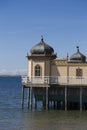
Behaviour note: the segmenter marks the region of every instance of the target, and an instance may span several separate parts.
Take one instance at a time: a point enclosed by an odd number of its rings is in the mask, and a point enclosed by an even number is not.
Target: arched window
[[[35,68],[35,76],[41,76],[41,67],[38,65],[36,65]]]

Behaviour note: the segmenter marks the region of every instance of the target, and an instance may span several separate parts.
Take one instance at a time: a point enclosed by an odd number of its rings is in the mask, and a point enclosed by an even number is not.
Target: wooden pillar
[[[54,101],[54,110],[56,107],[56,101]]]
[[[33,86],[33,102],[34,108],[35,110],[37,105],[36,104],[35,92],[35,88]]]
[[[67,86],[65,86],[65,112],[67,109]]]
[[[37,88],[34,88],[34,108],[37,109],[37,98],[36,100],[37,92]]]
[[[37,101],[35,97],[35,109],[37,109]]]
[[[58,100],[57,102],[57,110],[58,108]]]
[[[29,106],[30,96],[30,86],[28,89],[28,108],[29,110]]]
[[[32,85],[30,88],[30,94],[29,105],[30,109],[32,109]]]
[[[22,87],[22,110],[24,107],[24,84]]]
[[[47,88],[43,87],[43,94],[42,92],[43,96],[43,108],[46,109],[46,89]]]
[[[48,87],[46,87],[46,110],[48,110]]]
[[[82,87],[80,87],[80,111],[82,111]]]

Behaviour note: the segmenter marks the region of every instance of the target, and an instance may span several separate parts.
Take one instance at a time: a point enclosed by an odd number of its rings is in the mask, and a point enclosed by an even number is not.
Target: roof
[[[30,52],[33,54],[50,54],[54,53],[54,49],[49,45],[44,42],[43,38],[41,38],[41,41],[33,47],[31,48]]]
[[[86,62],[86,56],[82,54],[79,50],[79,47],[77,45],[77,52],[72,55],[71,54],[70,61],[71,62]]]

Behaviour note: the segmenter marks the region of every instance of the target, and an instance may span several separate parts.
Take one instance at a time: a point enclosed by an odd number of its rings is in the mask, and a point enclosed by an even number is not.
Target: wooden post
[[[35,104],[35,109],[37,109],[37,98],[36,97],[37,93],[37,89],[35,88],[34,87],[34,92]]]
[[[36,108],[36,103],[35,92],[35,88],[33,86],[33,104],[35,110]]]
[[[82,87],[80,87],[80,111],[82,111]]]
[[[46,110],[48,110],[48,87],[46,87]]]
[[[29,106],[31,110],[32,108],[32,85],[30,88],[30,97]]]
[[[43,89],[43,108],[46,109],[46,90],[44,86]]]
[[[54,110],[56,107],[56,101],[54,101]]]
[[[65,112],[67,109],[67,87],[65,85]]]
[[[22,87],[22,110],[24,107],[24,84]]]
[[[30,96],[30,86],[28,89],[28,108],[29,110],[29,106]]]
[[[35,97],[35,109],[37,109],[37,101]]]

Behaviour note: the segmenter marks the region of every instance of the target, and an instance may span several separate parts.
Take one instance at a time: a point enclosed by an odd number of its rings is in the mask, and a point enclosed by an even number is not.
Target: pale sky
[[[57,53],[58,58],[65,58],[68,51],[69,56],[76,52],[76,46],[79,46],[80,50],[83,54],[87,56],[87,0],[0,0],[0,74],[11,73],[16,74],[14,73],[23,72],[27,69],[27,60],[26,56],[27,52],[30,52],[30,49],[41,40],[41,35],[43,35],[44,41],[48,44],[54,48],[55,53]]]

